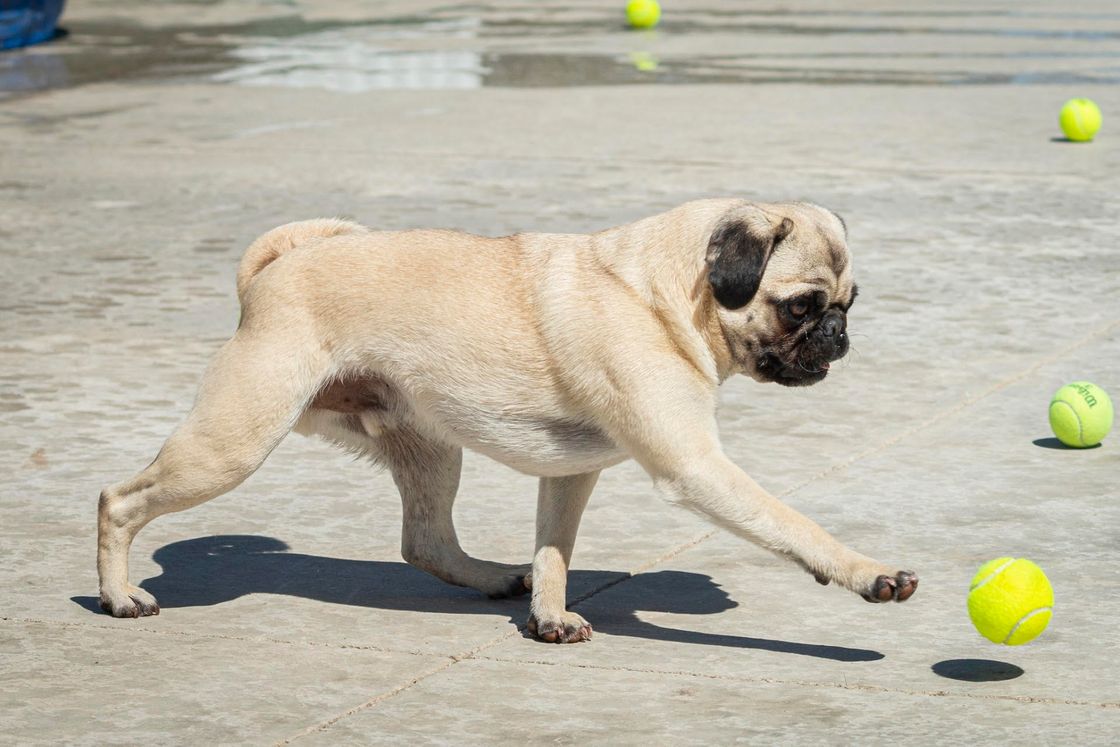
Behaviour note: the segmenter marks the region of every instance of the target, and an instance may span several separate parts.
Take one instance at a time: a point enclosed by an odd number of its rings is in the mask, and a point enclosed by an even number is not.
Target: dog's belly
[[[626,460],[627,454],[601,430],[591,424],[550,414],[526,412],[492,411],[449,397],[425,397],[423,406],[387,379],[366,377],[332,383],[318,394],[294,429],[305,435],[318,434],[347,449],[380,456],[379,440],[393,429],[407,428],[431,439],[476,451],[521,472],[537,476],[564,476],[602,469]]]
[[[461,445],[490,457],[518,471],[537,476],[560,476],[584,473],[605,468],[625,460],[627,454],[604,433],[593,425],[560,418],[494,415],[476,417],[465,423],[450,424],[449,429]]]

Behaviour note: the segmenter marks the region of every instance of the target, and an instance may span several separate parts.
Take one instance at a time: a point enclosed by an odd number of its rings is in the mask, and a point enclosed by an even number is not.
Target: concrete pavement
[[[0,58],[0,461],[8,480],[0,493],[0,723],[0,743],[694,743],[1112,743],[1119,719],[1117,434],[1086,452],[1051,448],[1045,406],[1061,383],[1086,378],[1120,398],[1120,156],[1113,139],[1120,15],[1110,3],[946,3],[889,14],[879,2],[758,9],[720,0],[669,4],[657,33],[627,32],[612,3],[454,5],[330,3],[83,3],[68,10],[66,39]],[[297,218],[342,214],[383,229],[439,225],[498,235],[520,230],[593,231],[709,195],[814,199],[846,217],[861,295],[850,316],[854,351],[820,386],[792,391],[735,379],[722,389],[721,429],[726,451],[763,484],[860,551],[918,570],[923,585],[906,605],[870,606],[666,504],[633,463],[605,471],[582,524],[568,596],[596,628],[590,644],[550,646],[523,637],[526,601],[491,601],[414,571],[399,558],[400,506],[390,478],[318,442],[291,436],[243,487],[203,507],[157,520],[136,539],[131,577],[160,598],[160,617],[117,621],[95,611],[94,514],[98,490],[143,468],[187,410],[207,359],[237,324],[233,276],[243,247],[267,228]],[[982,561],[1003,554],[1034,558],[1056,586],[1052,627],[1026,648],[997,648],[972,630],[964,606],[969,578]],[[468,455],[456,516],[464,547],[480,557],[523,563],[531,556],[535,480]],[[1105,112],[1105,130],[1092,146],[1057,141],[1056,110],[1069,96],[1093,97]]]

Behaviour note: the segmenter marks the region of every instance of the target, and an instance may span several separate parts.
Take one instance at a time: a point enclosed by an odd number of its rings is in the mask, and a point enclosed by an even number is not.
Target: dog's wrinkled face
[[[746,205],[722,217],[711,235],[707,254],[708,282],[717,304],[719,323],[737,370],[761,381],[772,381],[787,386],[806,386],[820,381],[828,374],[830,364],[848,353],[847,314],[858,292],[852,278],[844,224],[837,214],[805,202],[767,205]]]

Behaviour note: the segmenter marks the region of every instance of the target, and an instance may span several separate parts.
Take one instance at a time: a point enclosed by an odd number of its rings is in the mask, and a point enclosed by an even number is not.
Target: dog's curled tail
[[[245,252],[239,266],[236,283],[239,300],[244,303],[247,291],[254,277],[263,269],[282,254],[296,247],[317,239],[323,239],[346,234],[363,233],[369,230],[354,222],[341,219],[314,219],[289,223],[270,230],[255,240]]]

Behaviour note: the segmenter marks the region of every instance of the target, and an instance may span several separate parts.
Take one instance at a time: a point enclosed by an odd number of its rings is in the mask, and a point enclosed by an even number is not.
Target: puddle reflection
[[[1120,51],[1099,42],[1120,38],[1117,30],[994,26],[991,14],[972,14],[988,23],[973,26],[968,13],[823,14],[834,21],[800,18],[796,12],[740,12],[696,10],[652,34],[627,32],[610,13],[588,18],[572,10],[540,24],[539,10],[460,6],[435,11],[432,18],[404,17],[358,22],[308,21],[292,15],[237,25],[147,28],[120,22],[74,22],[68,38],[0,56],[0,96],[109,81],[180,82],[186,80],[209,80],[232,85],[307,88],[354,93],[378,90],[604,86],[642,84],[706,84],[721,83],[849,85],[1120,84]],[[978,36],[1016,38],[1021,44],[1001,51],[970,51],[964,39]],[[710,36],[705,54],[672,53],[682,37]],[[790,37],[790,44],[776,50],[758,50],[759,37]],[[924,37],[923,43],[883,47],[883,36]],[[829,40],[826,47],[792,40],[806,35]],[[860,35],[876,37],[874,45],[837,39]],[[1034,16],[997,14],[1016,24]],[[932,23],[960,15],[953,28]],[[1038,42],[1065,39],[1061,50]],[[1120,14],[1098,19],[1120,22]]]

